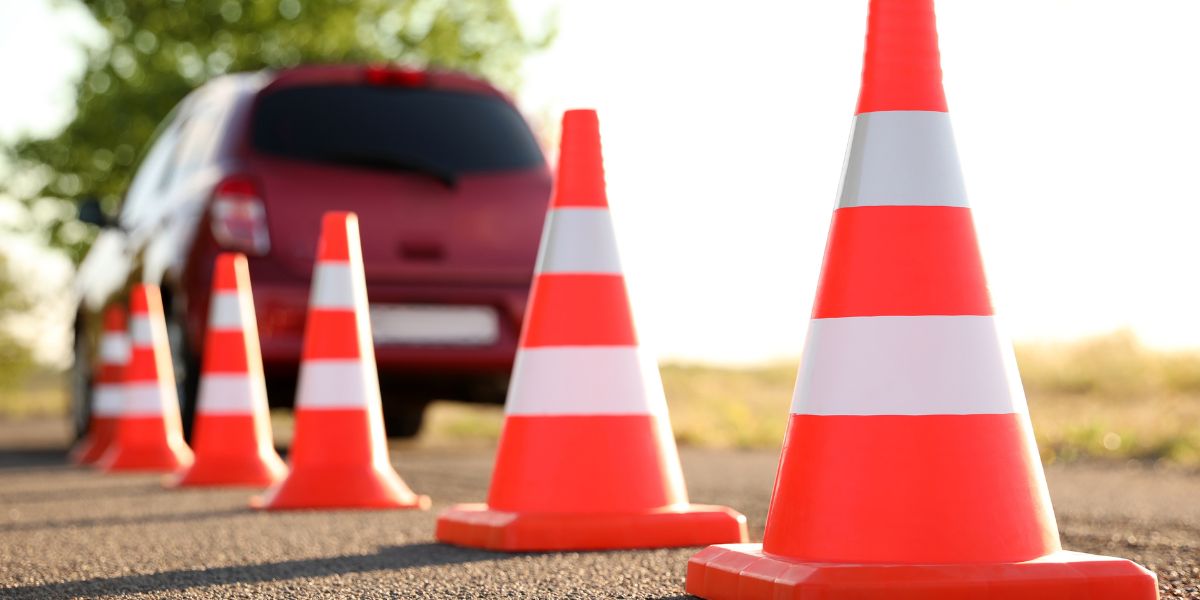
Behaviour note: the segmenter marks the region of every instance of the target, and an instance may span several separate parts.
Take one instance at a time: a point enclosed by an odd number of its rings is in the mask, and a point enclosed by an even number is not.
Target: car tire
[[[383,415],[386,434],[389,438],[413,438],[419,433],[422,426],[428,402],[411,400],[403,402],[392,402],[385,405],[383,409]]]
[[[199,360],[191,350],[182,313],[177,310],[171,310],[167,323],[167,330],[176,383],[182,428],[186,441],[191,442],[198,393],[200,369]]]
[[[78,320],[74,328],[74,340],[73,344],[74,356],[70,377],[71,385],[71,402],[70,411],[75,439],[80,441],[86,434],[90,420],[93,382],[91,370],[91,361],[86,333],[83,329],[82,321]]]

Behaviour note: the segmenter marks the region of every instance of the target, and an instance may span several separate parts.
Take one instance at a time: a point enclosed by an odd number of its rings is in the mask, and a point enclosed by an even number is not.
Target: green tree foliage
[[[27,310],[29,301],[17,288],[10,277],[6,255],[0,252],[0,393],[4,393],[22,380],[32,365],[31,351],[23,341],[15,339],[8,330],[8,317]]]
[[[109,212],[116,208],[134,170],[139,153],[163,117],[184,95],[208,79],[226,73],[316,63],[392,62],[457,69],[483,75],[501,87],[511,89],[516,86],[518,68],[525,55],[549,43],[550,33],[536,41],[523,34],[507,0],[84,0],[85,4],[111,40],[105,48],[89,50],[89,64],[77,87],[76,114],[71,123],[53,139],[24,140],[9,148],[10,159],[21,172],[36,174],[37,184],[21,190],[0,188],[50,217],[40,220],[49,244],[66,250],[76,261],[82,257],[95,233],[74,219],[71,201],[95,195]]]

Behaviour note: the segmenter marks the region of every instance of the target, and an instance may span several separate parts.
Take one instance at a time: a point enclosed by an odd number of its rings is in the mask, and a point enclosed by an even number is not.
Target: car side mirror
[[[114,222],[102,209],[99,199],[93,196],[84,197],[79,203],[77,216],[79,221],[102,228],[108,228],[114,226]]]

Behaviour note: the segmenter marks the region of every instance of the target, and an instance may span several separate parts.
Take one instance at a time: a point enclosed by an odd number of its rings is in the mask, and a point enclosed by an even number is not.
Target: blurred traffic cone
[[[689,561],[686,591],[710,599],[802,598],[1079,598],[1156,598],[1155,575],[1126,560],[1062,551],[1011,347],[998,332],[966,199],[942,89],[932,0],[872,0],[862,89],[838,205],[835,212],[762,545],[712,545]]]
[[[324,215],[310,300],[296,402],[294,436],[289,458],[290,472],[284,480],[252,503],[256,507],[270,509],[334,508],[428,508],[429,498],[414,494],[390,465],[382,420],[380,393],[368,316],[367,299],[357,216],[347,212],[329,212]]]
[[[287,469],[273,447],[257,328],[246,257],[239,253],[221,253],[216,260],[193,436],[195,461],[174,483],[180,486],[224,485],[268,486],[283,478]]]
[[[160,293],[157,286],[138,284],[131,291],[130,330],[131,350],[129,363],[126,369],[121,414],[118,418],[114,442],[97,463],[105,471],[143,470],[171,472],[191,464],[193,457],[183,438],[176,387],[167,336]]]
[[[597,116],[593,110],[574,110],[564,114],[559,171],[540,250],[536,274],[506,404],[506,420],[499,446],[487,504],[454,505],[438,518],[436,538],[444,543],[506,551],[669,547],[745,540],[745,518],[729,508],[689,504],[656,364],[639,350],[607,206]]]
[[[130,350],[124,306],[111,305],[104,310],[103,329],[98,347],[99,363],[94,380],[89,423],[86,435],[71,452],[71,460],[77,464],[92,464],[100,459],[112,443],[115,436],[117,420],[121,412],[123,388],[123,371],[129,360]]]

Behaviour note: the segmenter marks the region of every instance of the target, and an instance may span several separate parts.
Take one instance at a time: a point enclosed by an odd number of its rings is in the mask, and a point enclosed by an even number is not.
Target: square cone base
[[[763,554],[761,544],[729,544],[709,547],[692,557],[687,566],[686,592],[709,600],[793,599],[819,598],[823,600],[855,599],[922,600],[972,599],[1071,600],[1152,600],[1157,598],[1157,580],[1153,573],[1128,560],[1064,551],[1060,551],[1027,562],[937,565],[808,563]]]
[[[449,508],[440,515],[437,522],[436,539],[447,544],[491,550],[512,552],[535,551],[637,549],[692,546],[745,541],[747,537],[745,516],[727,507],[689,504],[636,513],[538,513],[510,512],[491,509],[486,504],[461,504]]]

